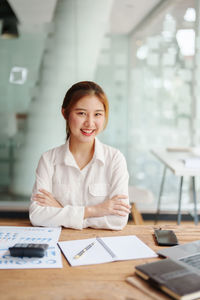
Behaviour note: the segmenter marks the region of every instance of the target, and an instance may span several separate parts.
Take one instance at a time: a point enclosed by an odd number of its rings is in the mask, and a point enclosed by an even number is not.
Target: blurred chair
[[[129,186],[129,198],[131,206],[131,210],[133,221],[135,225],[143,225],[144,223],[143,218],[140,212],[137,207],[137,204],[145,204],[153,202],[154,198],[153,193],[149,190],[142,188],[141,188],[134,186]]]
[[[138,210],[135,203],[131,203],[131,212],[134,224],[137,225],[143,225],[144,223],[144,222],[143,218],[141,214]]]

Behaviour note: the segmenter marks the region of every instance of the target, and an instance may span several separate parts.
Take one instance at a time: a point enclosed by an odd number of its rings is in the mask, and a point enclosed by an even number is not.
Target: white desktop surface
[[[185,166],[184,159],[190,158],[195,156],[191,152],[187,151],[183,152],[184,151],[177,152],[179,151],[169,151],[165,149],[153,149],[152,148],[151,153],[157,158],[177,176],[199,176],[200,174],[200,168],[188,168]]]

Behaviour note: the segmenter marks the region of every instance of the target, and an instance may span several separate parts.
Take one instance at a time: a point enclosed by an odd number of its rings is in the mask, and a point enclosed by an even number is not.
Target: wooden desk
[[[158,258],[117,262],[89,266],[71,267],[62,255],[63,265],[63,269],[36,269],[0,270],[0,300],[6,300],[10,299],[17,300],[44,300],[73,300],[79,299],[102,300],[150,300],[150,297],[129,284],[125,280],[127,276],[131,276],[134,272],[134,266],[140,264],[158,259]],[[125,229],[119,232],[104,230],[85,229],[81,231],[69,229],[63,229],[59,240],[69,240],[95,237],[96,235],[103,236],[136,235],[156,252],[160,247],[156,246],[153,236],[153,231],[156,226],[145,226],[127,225]],[[173,229],[181,243],[187,242],[199,239],[200,235],[200,227],[194,226],[187,227],[181,226],[173,226],[167,225],[163,227]],[[0,220],[0,226],[30,226],[29,220]],[[169,299],[168,297],[158,293],[161,299]]]
[[[164,165],[163,173],[161,182],[159,195],[158,199],[157,210],[155,221],[156,222],[157,222],[160,211],[161,198],[163,193],[163,189],[166,175],[166,170],[169,169],[171,170],[173,174],[180,177],[179,195],[178,204],[177,220],[177,224],[180,224],[181,220],[181,208],[182,192],[183,180],[184,176],[190,176],[192,180],[192,187],[194,206],[194,222],[197,226],[198,222],[197,203],[196,199],[195,176],[199,176],[200,174],[200,169],[192,169],[185,167],[184,161],[183,160],[188,158],[192,156],[191,152],[187,151],[168,151],[165,149],[161,150],[153,150],[151,151],[154,156]]]

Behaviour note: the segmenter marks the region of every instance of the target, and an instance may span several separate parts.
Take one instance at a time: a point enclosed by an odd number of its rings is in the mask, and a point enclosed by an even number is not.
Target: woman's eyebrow
[[[78,111],[79,110],[83,111],[87,111],[87,109],[83,108],[76,108],[73,110]],[[95,110],[95,112],[100,111],[100,112],[104,112],[104,110],[102,109],[99,109]]]
[[[82,108],[76,108],[73,110],[82,110],[86,111],[86,109]]]

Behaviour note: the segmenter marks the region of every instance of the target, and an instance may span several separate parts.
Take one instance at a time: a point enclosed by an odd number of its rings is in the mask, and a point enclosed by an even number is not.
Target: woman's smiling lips
[[[91,136],[95,130],[93,129],[81,129],[82,134],[87,136]]]

